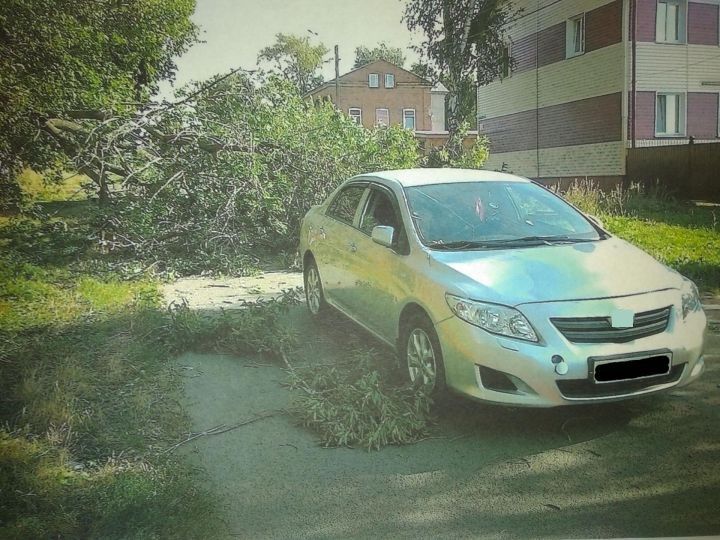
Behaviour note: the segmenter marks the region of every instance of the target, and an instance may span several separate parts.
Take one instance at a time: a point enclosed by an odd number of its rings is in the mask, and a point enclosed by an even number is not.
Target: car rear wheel
[[[306,264],[304,271],[304,286],[307,306],[310,312],[313,316],[317,316],[325,310],[327,306],[324,296],[322,285],[317,266],[313,259]]]
[[[402,353],[402,359],[405,364],[409,381],[416,386],[425,388],[432,395],[437,395],[443,392],[445,388],[445,379],[443,359],[438,337],[430,320],[423,313],[412,316],[407,322],[402,339],[403,348]]]

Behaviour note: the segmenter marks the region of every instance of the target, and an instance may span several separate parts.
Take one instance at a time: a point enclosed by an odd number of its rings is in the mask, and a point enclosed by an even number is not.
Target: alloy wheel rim
[[[307,300],[308,306],[312,314],[318,314],[320,307],[320,290],[319,275],[314,267],[309,269],[307,279],[306,288]]]
[[[436,361],[434,352],[430,338],[425,331],[420,328],[416,328],[409,334],[407,346],[407,362],[408,370],[411,382],[415,384],[420,384],[431,389],[434,387],[436,380]]]

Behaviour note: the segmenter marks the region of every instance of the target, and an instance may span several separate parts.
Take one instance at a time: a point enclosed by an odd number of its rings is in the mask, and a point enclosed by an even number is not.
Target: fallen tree
[[[106,249],[131,251],[135,256],[186,272],[206,270],[237,271],[237,256],[252,250],[287,248],[295,246],[300,220],[309,207],[320,202],[342,180],[357,173],[373,170],[416,166],[420,159],[413,133],[398,127],[367,130],[357,125],[327,102],[315,103],[303,99],[287,81],[275,78],[261,85],[249,73],[235,71],[180,91],[176,102],[102,110],[75,111],[71,119],[49,116],[43,119],[42,128],[71,159],[75,168],[92,179],[87,189],[102,202],[99,224]]]

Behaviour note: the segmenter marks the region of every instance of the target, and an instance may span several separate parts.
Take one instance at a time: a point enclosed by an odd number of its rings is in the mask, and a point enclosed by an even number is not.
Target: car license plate
[[[596,359],[594,363],[594,379],[596,383],[606,383],[660,376],[668,374],[671,369],[671,357],[667,354],[659,354],[646,357],[634,358],[619,358],[604,360]]]

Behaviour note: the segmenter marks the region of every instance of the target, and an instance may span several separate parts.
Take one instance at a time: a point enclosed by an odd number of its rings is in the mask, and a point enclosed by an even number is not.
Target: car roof
[[[405,187],[435,184],[469,182],[482,182],[497,181],[527,183],[531,180],[514,175],[500,172],[470,169],[436,168],[417,168],[413,169],[389,170],[358,175],[355,179],[372,177],[396,182]]]

